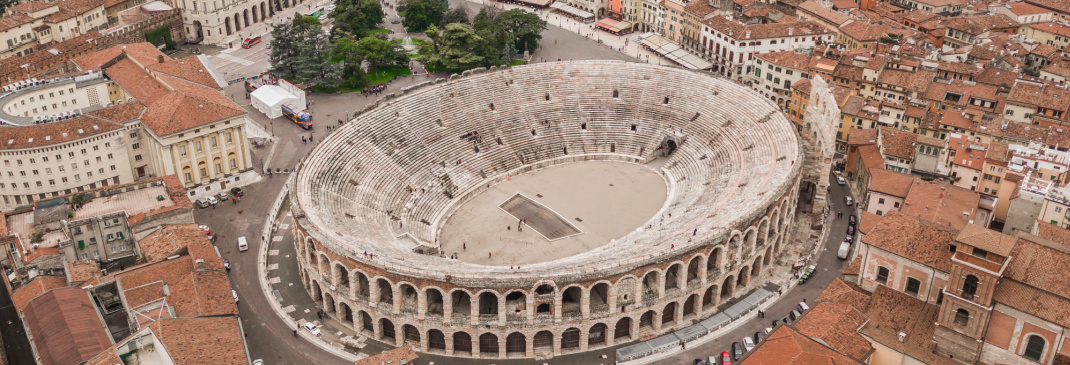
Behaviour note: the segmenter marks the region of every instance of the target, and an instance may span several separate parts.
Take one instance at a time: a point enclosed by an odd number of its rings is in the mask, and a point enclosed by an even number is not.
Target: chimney
[[[195,261],[195,266],[197,271],[203,271],[207,268],[205,268],[205,263],[203,259],[198,259],[196,260]]]
[[[162,55],[158,55],[157,58],[158,63],[164,63],[165,61],[164,55],[160,54]]]
[[[789,36],[793,35],[794,28],[788,28],[788,34]]]
[[[969,221],[968,216],[969,218],[969,212],[964,211],[963,214],[963,220],[965,221]]]
[[[745,32],[745,39],[750,39],[751,35],[751,33],[749,30]]]
[[[899,342],[901,343],[904,342],[906,335],[907,334],[903,332],[899,332],[897,337]]]

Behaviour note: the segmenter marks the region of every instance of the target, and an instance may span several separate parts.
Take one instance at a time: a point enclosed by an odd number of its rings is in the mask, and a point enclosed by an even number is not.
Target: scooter
[[[228,259],[224,259],[224,261],[223,265],[226,271],[229,272],[231,269],[230,264]]]

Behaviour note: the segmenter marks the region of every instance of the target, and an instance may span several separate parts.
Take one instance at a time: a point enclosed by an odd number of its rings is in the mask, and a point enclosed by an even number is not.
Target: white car
[[[748,352],[752,351],[755,347],[755,343],[751,337],[748,336],[743,338],[742,343],[744,347],[744,352]]]
[[[852,206],[853,204],[853,198],[849,196],[846,196],[845,198],[845,202],[847,206]]]
[[[235,303],[238,303],[239,299],[237,294],[236,291],[237,290],[232,290],[232,293]]]
[[[212,196],[205,198],[211,205],[216,205],[220,202],[219,201],[216,197]]]
[[[309,331],[312,335],[316,336],[320,336],[321,332],[317,326],[311,322],[306,322],[303,326],[305,329]]]
[[[264,363],[262,359],[257,359],[252,362],[252,365],[264,365]]]
[[[842,176],[836,176],[837,184],[843,186],[841,185],[845,185],[846,181],[845,180]]]
[[[205,230],[206,235],[210,235],[210,227],[206,225],[199,225],[199,229],[200,227],[204,232]]]

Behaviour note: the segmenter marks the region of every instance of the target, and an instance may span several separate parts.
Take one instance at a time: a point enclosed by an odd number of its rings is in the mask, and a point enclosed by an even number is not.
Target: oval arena
[[[767,271],[788,239],[800,186],[802,149],[793,124],[774,105],[740,85],[702,73],[645,64],[610,61],[574,61],[476,71],[406,89],[365,110],[321,142],[301,164],[289,191],[303,285],[331,316],[369,337],[393,345],[412,343],[417,350],[453,356],[490,358],[549,357],[620,344],[682,328],[718,312],[717,306],[769,282]]]

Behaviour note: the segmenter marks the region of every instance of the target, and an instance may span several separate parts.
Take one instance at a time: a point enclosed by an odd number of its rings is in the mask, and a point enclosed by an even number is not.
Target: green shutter
[[[84,240],[79,240],[78,242],[78,246],[80,250],[84,250],[85,244],[84,245]]]

